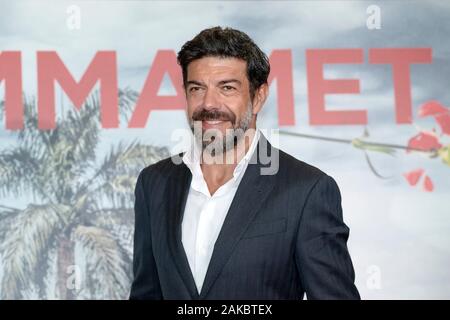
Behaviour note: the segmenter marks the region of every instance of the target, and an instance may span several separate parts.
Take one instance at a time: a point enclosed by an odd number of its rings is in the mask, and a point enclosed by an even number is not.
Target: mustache
[[[226,112],[216,109],[208,110],[203,108],[195,111],[192,116],[192,120],[195,121],[229,121],[233,124],[235,123],[236,119],[236,117],[234,113],[230,112]]]

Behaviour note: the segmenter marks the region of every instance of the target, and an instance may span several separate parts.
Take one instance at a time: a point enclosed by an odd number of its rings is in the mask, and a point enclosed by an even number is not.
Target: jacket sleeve
[[[135,189],[135,206],[134,204],[135,218],[134,249],[133,258],[133,271],[134,277],[131,288],[130,299],[148,299],[157,300],[162,299],[162,294],[156,265],[153,253],[150,220],[150,214],[144,190],[143,175],[146,170],[142,170],[138,177]]]
[[[349,235],[349,228],[344,224],[342,211],[340,191],[334,179],[327,175],[323,175],[312,188],[307,198],[302,214],[298,230],[295,253],[297,266],[302,284],[308,299],[360,299],[358,291],[354,284],[355,276],[351,259],[347,247],[347,242]]]

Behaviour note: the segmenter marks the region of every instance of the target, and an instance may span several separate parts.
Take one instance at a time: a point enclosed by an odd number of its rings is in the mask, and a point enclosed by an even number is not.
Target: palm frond
[[[65,227],[68,222],[70,208],[62,205],[51,205],[30,205],[18,215],[11,225],[6,235],[4,242],[0,244],[0,250],[2,254],[4,275],[2,282],[2,289],[1,291],[3,298],[10,299],[19,298],[21,290],[28,288],[28,284],[34,282],[36,274],[41,262],[41,258],[52,242],[53,237],[61,230]]]
[[[100,174],[106,178],[110,178],[112,175],[116,175],[118,173],[126,174],[133,173],[142,168],[156,162],[169,156],[168,148],[162,147],[158,147],[149,145],[145,145],[138,142],[133,142],[129,144],[119,143],[116,147],[112,147],[109,153],[104,160],[100,168]]]
[[[81,246],[86,262],[88,270],[86,270],[87,278],[93,283],[85,284],[93,288],[94,295],[92,299],[123,299],[127,296],[131,280],[130,275],[131,267],[126,255],[120,247],[118,243],[114,240],[110,233],[103,229],[96,227],[79,225],[74,231],[72,235],[74,241]]]
[[[30,151],[21,147],[16,147],[18,148],[4,150],[0,154],[0,196],[10,195],[19,196],[25,193],[31,192],[35,195],[39,195],[45,199],[48,193],[39,182],[32,179],[37,176],[39,172],[41,164],[39,160],[34,157]]]
[[[66,145],[70,146],[70,152],[67,160],[71,161],[72,167],[81,164],[86,164],[95,160],[95,149],[99,141],[100,121],[100,105],[98,93],[93,93],[87,100],[80,111],[77,111],[73,109],[69,110],[66,117],[59,125],[61,128],[61,139]]]
[[[4,243],[6,235],[13,221],[21,211],[21,210],[0,205],[0,243]]]
[[[39,183],[45,186],[48,191],[54,195],[54,202],[61,203],[70,203],[76,189],[79,178],[84,174],[89,165],[94,163],[95,159],[95,149],[99,141],[99,102],[96,94],[92,94],[88,99],[80,111],[73,110],[69,110],[63,119],[58,120],[57,128],[49,131],[48,144],[47,151],[43,157],[42,162],[46,164],[41,166],[39,174],[35,176]]]
[[[127,87],[123,89],[119,89],[118,96],[119,94],[119,111],[122,118],[127,122],[133,108],[139,96],[139,92],[133,90]]]
[[[52,140],[57,132],[54,130],[40,130],[38,127],[38,118],[36,101],[34,97],[29,98],[24,95],[24,129],[19,131],[17,136],[18,138],[18,145],[27,150],[32,154],[34,158],[40,159],[51,149],[52,145]]]
[[[111,208],[103,208],[93,211],[89,211],[89,215],[93,217],[93,220],[90,220],[92,224],[97,225],[101,223],[102,227],[110,223],[115,224],[124,224],[133,223],[134,215],[134,209],[131,207],[113,207]],[[105,222],[101,222],[97,219],[105,219]]]
[[[65,148],[55,149],[62,151],[60,156],[52,157],[59,160],[55,165],[59,178],[61,183],[58,187],[60,190],[64,188],[69,189],[61,196],[66,198],[74,195],[72,192],[80,186],[74,185],[70,182],[77,181],[73,178],[85,175],[87,168],[95,168],[95,150],[99,142],[100,127],[101,105],[98,90],[88,98],[81,111],[70,110],[65,120],[59,126],[61,129],[61,142]],[[131,110],[138,96],[137,92],[126,88],[118,92],[119,104],[119,111],[121,116],[126,117]]]
[[[134,193],[134,189],[137,177],[137,173],[134,175],[119,175],[111,178],[111,180],[106,182],[98,187],[89,192],[89,196],[94,199],[97,199],[99,204],[103,206],[107,205],[109,203],[116,207],[128,207],[132,204]]]
[[[134,217],[134,212],[133,208],[119,207],[117,208],[106,208],[89,213],[89,223],[93,225],[109,231],[114,238],[126,252],[131,259],[133,247]]]
[[[141,144],[137,142],[133,142],[129,144],[119,143],[115,148],[114,145],[99,167],[98,171],[87,181],[83,185],[78,191],[78,194],[87,193],[96,197],[100,196],[112,201],[118,206],[124,206],[124,203],[128,203],[132,200],[135,181],[140,170],[148,165],[156,162],[169,156],[167,148]]]

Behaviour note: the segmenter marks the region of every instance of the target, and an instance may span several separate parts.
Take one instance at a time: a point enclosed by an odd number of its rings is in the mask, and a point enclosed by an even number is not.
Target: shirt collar
[[[193,186],[200,184],[202,180],[204,182],[203,174],[201,170],[200,164],[201,152],[202,148],[198,144],[194,138],[193,139],[189,149],[183,154],[182,160],[186,166],[190,169],[192,176],[192,182]],[[249,148],[243,158],[239,162],[236,166],[233,172],[233,179],[237,180],[245,170],[257,146],[260,137],[260,133],[259,129],[255,129],[255,134],[253,138]]]
[[[248,150],[244,156],[239,162],[235,168],[233,173],[233,177],[236,178],[245,170],[253,154],[254,153],[258,143],[260,135],[259,129],[255,129],[255,134]]]

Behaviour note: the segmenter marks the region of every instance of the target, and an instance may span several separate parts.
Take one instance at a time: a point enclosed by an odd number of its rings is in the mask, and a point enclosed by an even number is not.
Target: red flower
[[[415,186],[418,182],[424,171],[423,169],[417,169],[403,174],[406,179],[411,186]]]
[[[445,107],[436,101],[429,101],[421,106],[418,113],[420,117],[433,116],[441,129],[443,134],[450,135],[450,109]]]
[[[436,120],[441,129],[443,134],[445,134],[450,135],[450,112],[445,113],[441,114],[435,116],[435,120]]]
[[[416,149],[427,151],[436,150],[442,147],[442,144],[439,143],[439,140],[435,134],[431,132],[427,132],[423,131],[411,138],[408,142],[408,147],[407,152]]]
[[[425,178],[423,186],[425,190],[425,191],[430,192],[432,192],[434,188],[432,181],[429,177],[430,176],[425,176]]]
[[[403,174],[410,186],[416,186],[420,180],[423,175],[424,177],[422,186],[424,190],[428,192],[432,192],[434,190],[434,186],[432,181],[430,177],[428,175],[424,175],[424,169],[420,168],[419,168]]]
[[[444,113],[449,112],[449,110],[438,102],[436,101],[429,101],[422,105],[419,109],[418,113],[420,117],[424,117],[432,115],[434,116],[435,115]]]

